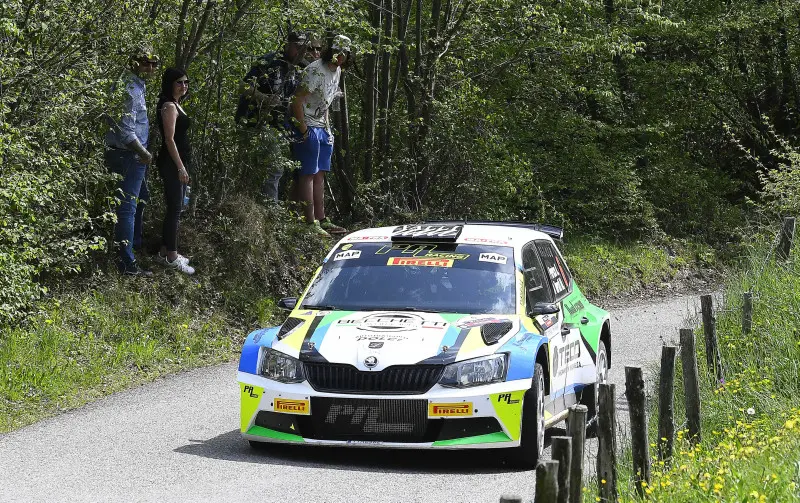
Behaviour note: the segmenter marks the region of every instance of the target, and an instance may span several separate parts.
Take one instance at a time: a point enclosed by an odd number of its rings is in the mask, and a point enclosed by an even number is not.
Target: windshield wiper
[[[407,307],[392,309],[388,309],[386,310],[397,311],[403,311],[422,312],[439,313],[443,311],[433,309],[421,308],[416,307],[412,306],[405,306]]]
[[[339,309],[335,306],[329,305],[316,305],[304,304],[299,307],[302,309],[323,310],[337,310]]]

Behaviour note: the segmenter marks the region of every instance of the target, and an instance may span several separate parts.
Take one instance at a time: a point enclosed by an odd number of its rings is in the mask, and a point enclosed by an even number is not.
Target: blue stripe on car
[[[259,373],[257,368],[259,349],[262,346],[270,346],[280,327],[273,327],[265,329],[260,329],[250,333],[246,339],[242,349],[238,370],[244,372],[255,374]]]

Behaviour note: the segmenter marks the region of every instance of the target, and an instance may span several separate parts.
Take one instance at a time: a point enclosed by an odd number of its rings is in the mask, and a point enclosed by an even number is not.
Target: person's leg
[[[331,161],[333,150],[332,136],[324,129],[319,129],[319,151],[317,164],[320,171],[315,178],[314,187],[314,210],[315,218],[321,221],[325,220],[324,198],[325,174],[331,170]]]
[[[164,220],[162,226],[162,256],[166,256],[168,260],[173,261],[177,258],[177,236],[183,196],[183,185],[178,178],[176,169],[170,165],[166,165],[158,168],[163,179],[165,200],[166,206]]]
[[[117,196],[120,202],[117,208],[117,222],[115,226],[115,243],[118,248],[119,265],[121,270],[132,269],[135,263],[135,259],[132,251],[133,243],[135,217],[137,210],[137,201],[145,172],[145,165],[139,163],[132,152],[118,152],[115,158],[116,165],[111,168],[123,176],[119,183]]]
[[[136,212],[134,220],[133,247],[134,250],[141,251],[143,247],[143,214],[146,206],[150,201],[149,188],[147,182],[147,169],[145,169],[145,175],[142,182],[137,201]]]
[[[314,216],[314,206],[313,202],[314,188],[314,181],[317,175],[300,175],[299,180],[299,186],[298,191],[301,203],[303,204],[303,211],[307,223],[313,223],[315,219]]]
[[[328,134],[325,130],[324,136],[320,144],[320,151],[318,164],[320,171],[320,177],[318,193],[314,192],[319,202],[315,201],[315,213],[320,222],[323,229],[332,234],[338,234],[347,233],[346,229],[335,224],[325,215],[324,202],[325,176],[330,172],[333,149],[333,136]]]
[[[321,221],[325,219],[324,204],[324,182],[325,172],[319,171],[313,178],[313,213],[314,219]]]
[[[301,164],[300,173],[299,197],[301,202],[304,206],[303,210],[307,223],[311,224],[315,221],[314,184],[314,180],[317,173],[318,173],[319,141],[315,132],[316,128],[309,128],[308,134],[305,141],[295,146],[295,151]]]
[[[261,161],[266,163],[266,174],[263,192],[266,197],[276,202],[279,200],[280,188],[280,183],[284,170],[285,159],[280,149],[279,139],[275,135],[274,131],[270,129],[265,131],[262,135],[264,157]]]

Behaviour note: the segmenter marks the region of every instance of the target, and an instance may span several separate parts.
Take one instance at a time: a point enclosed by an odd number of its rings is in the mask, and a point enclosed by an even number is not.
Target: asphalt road
[[[262,451],[254,451],[238,435],[238,387],[235,381],[236,367],[233,363],[181,374],[112,396],[82,408],[0,437],[0,501],[247,501],[270,502],[497,502],[501,494],[516,494],[532,499],[535,475],[533,471],[519,471],[507,466],[498,451],[401,451],[366,449],[313,448],[277,445]],[[612,382],[618,383],[618,397],[624,390],[624,365],[652,366],[659,360],[662,341],[676,341],[679,328],[700,309],[698,297],[694,294],[612,310]],[[586,469],[594,462],[590,444]]]

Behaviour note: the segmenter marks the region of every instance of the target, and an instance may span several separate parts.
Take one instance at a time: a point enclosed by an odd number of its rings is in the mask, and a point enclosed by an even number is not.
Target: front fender
[[[279,326],[256,330],[249,334],[244,343],[240,357],[238,371],[247,373],[258,374],[258,359],[260,346],[269,346],[281,327]]]
[[[538,333],[527,329],[523,325],[519,333],[506,342],[499,351],[509,353],[509,366],[506,380],[509,381],[521,379],[531,379],[533,376],[537,354],[540,348],[547,343],[547,339]]]

